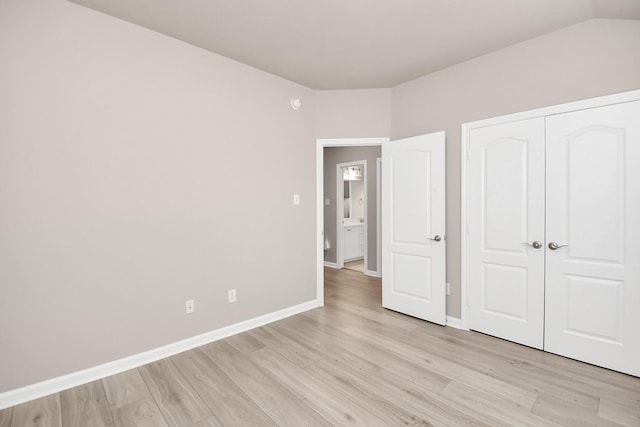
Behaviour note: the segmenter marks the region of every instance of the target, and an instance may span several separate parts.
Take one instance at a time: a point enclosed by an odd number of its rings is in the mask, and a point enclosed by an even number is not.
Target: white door
[[[470,328],[482,332],[539,349],[543,347],[544,301],[544,190],[544,152],[545,148],[544,117],[474,129],[470,132],[469,173],[469,222],[468,226],[470,294]]]
[[[545,350],[634,375],[640,376],[640,101],[546,117],[547,133],[547,210]]]
[[[383,307],[439,324],[445,324],[446,318],[445,237],[445,132],[431,134],[382,143],[382,156],[384,167],[382,171],[382,260],[383,264],[382,285],[382,303]]]

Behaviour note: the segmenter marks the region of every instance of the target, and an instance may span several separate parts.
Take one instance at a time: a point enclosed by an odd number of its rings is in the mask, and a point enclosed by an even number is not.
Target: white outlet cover
[[[298,194],[294,194],[293,197],[293,204],[296,205],[300,205],[300,195]]]
[[[228,291],[228,301],[229,303],[233,303],[236,302],[237,298],[236,291],[235,289],[232,289]]]
[[[194,300],[187,300],[185,303],[185,310],[186,314],[190,314],[194,312]]]

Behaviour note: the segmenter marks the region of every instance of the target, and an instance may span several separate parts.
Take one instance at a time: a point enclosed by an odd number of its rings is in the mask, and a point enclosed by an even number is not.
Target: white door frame
[[[382,216],[381,212],[382,202],[382,176],[381,178],[382,159],[377,157],[376,162],[376,217],[377,221],[376,228],[376,249],[377,247],[376,262],[377,273],[380,278],[382,275],[382,259],[381,244],[382,224],[381,220]]]
[[[319,139],[316,140],[316,234],[317,238],[316,249],[316,261],[317,283],[316,300],[320,305],[324,305],[324,179],[324,147],[331,147],[370,146],[381,146],[383,142],[387,142],[391,139],[387,137],[379,137],[377,138],[353,138]]]
[[[557,114],[620,103],[640,100],[640,90],[626,92],[541,108],[462,124],[461,129],[461,328],[469,330],[469,246],[468,232],[469,216],[469,148],[471,130],[484,127]]]
[[[336,265],[338,269],[344,268],[344,228],[343,224],[344,206],[344,182],[343,168],[351,166],[363,166],[363,181],[365,198],[364,209],[364,263],[365,271],[368,267],[368,251],[367,234],[368,223],[367,200],[368,196],[367,181],[367,160],[359,160],[350,162],[340,163],[336,165]],[[350,197],[350,212],[352,211],[353,201]]]

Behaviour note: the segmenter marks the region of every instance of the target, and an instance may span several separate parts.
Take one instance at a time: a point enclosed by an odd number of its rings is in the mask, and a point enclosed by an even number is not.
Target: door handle
[[[441,236],[439,235],[435,235],[433,238],[429,237],[426,239],[438,242],[442,240]]]
[[[540,249],[542,247],[542,243],[539,241],[534,241],[531,243],[525,242],[521,242],[536,249]]]
[[[555,241],[554,243],[553,241],[548,244],[548,248],[552,250],[556,250],[562,247],[567,247],[568,245],[569,244],[558,245]]]

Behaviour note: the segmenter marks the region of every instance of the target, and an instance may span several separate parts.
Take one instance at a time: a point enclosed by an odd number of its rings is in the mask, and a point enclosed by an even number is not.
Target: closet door
[[[531,119],[475,129],[470,133],[469,174],[469,226],[470,328],[481,332],[540,349],[543,345],[544,301],[544,118]]]
[[[640,101],[637,101],[546,117],[546,188],[547,204],[545,350],[640,377]]]

